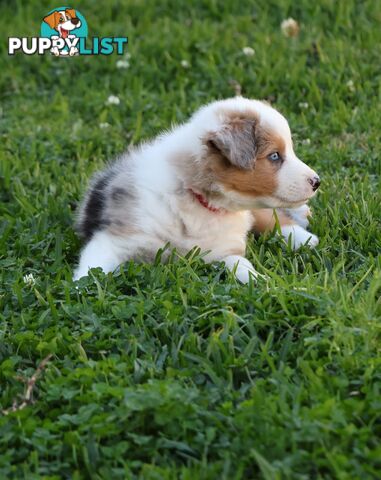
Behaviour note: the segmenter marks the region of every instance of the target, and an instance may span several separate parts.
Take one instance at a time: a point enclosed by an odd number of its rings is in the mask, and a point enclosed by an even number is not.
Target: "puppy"
[[[124,154],[106,169],[95,176],[79,210],[77,228],[85,243],[74,279],[87,275],[89,268],[100,267],[106,272],[112,271],[128,259],[153,260],[157,251],[168,242],[183,255],[196,245],[206,252],[206,262],[221,261],[244,283],[258,275],[252,264],[245,257],[246,237],[257,217],[260,232],[274,225],[273,209],[279,208],[278,215],[283,235],[291,240],[294,247],[308,242],[312,247],[318,243],[317,238],[305,230],[308,208],[305,204],[315,193],[320,184],[318,174],[295,156],[288,122],[279,112],[266,103],[241,97],[235,98],[214,102],[201,108],[187,122]]]
[[[59,36],[52,36],[51,39],[65,38],[69,38],[70,39],[75,38],[75,35],[69,35],[73,30],[81,27],[81,22],[79,18],[77,18],[76,13],[74,9],[64,9],[66,10],[53,11],[49,16],[44,17],[43,21],[49,25],[52,29],[56,30],[59,34]],[[59,51],[58,47],[53,47],[51,51],[55,56],[62,55],[68,55],[72,56],[78,53],[78,49],[76,47],[72,46],[69,51],[65,50]]]

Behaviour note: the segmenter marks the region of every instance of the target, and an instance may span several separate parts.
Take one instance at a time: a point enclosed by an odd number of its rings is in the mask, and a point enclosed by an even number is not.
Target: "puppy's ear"
[[[47,23],[50,27],[50,28],[55,29],[58,24],[57,16],[58,12],[56,11],[54,12],[53,12],[49,15],[45,17],[44,17],[43,21]]]
[[[71,20],[72,18],[76,18],[76,13],[74,9],[66,9],[66,11],[65,12],[70,15]]]
[[[206,142],[209,147],[220,152],[230,163],[242,169],[250,169],[254,167],[255,159],[257,151],[256,128],[256,121],[252,119],[240,118],[234,118],[227,124],[222,127],[219,131],[213,132],[209,135]]]

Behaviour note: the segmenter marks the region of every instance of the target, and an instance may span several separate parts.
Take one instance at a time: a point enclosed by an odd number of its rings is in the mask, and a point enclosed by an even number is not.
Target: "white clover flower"
[[[106,129],[110,127],[110,124],[106,122],[103,122],[99,124],[99,127],[102,129]]]
[[[281,24],[281,30],[283,34],[287,37],[296,37],[298,34],[300,29],[299,25],[296,20],[295,21],[293,18],[284,19]]]
[[[298,105],[300,109],[305,109],[305,110],[309,108],[309,104],[306,102],[300,102]]]
[[[190,65],[188,61],[186,60],[182,60],[180,63],[182,67],[186,69],[190,67]]]
[[[302,140],[302,144],[307,146],[311,144],[311,142],[310,138],[307,138]]]
[[[128,60],[118,60],[116,63],[116,67],[120,69],[125,69],[129,68],[130,64]]]
[[[355,90],[355,86],[353,80],[348,80],[348,82],[346,84],[347,88],[352,92],[356,91]]]
[[[120,98],[114,95],[110,95],[108,98],[106,103],[109,105],[119,105],[120,103]]]
[[[242,49],[243,54],[246,56],[254,56],[255,54],[255,50],[252,48],[248,46]]]
[[[25,284],[29,286],[33,286],[36,282],[36,280],[33,275],[34,274],[30,273],[23,276],[23,280]]]

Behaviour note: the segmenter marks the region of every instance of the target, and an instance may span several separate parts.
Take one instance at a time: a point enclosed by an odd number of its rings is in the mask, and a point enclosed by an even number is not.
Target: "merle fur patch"
[[[103,217],[106,200],[105,190],[112,177],[112,172],[107,171],[102,173],[100,177],[96,179],[94,183],[90,188],[88,195],[85,199],[77,226],[80,234],[86,241],[90,240],[96,230],[100,230],[106,227],[108,223]]]

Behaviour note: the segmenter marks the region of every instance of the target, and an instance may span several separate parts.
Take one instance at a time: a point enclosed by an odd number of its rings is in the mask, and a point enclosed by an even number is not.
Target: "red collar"
[[[189,190],[197,201],[205,208],[214,213],[220,213],[225,210],[224,209],[211,206],[208,201],[202,194],[198,193],[191,189],[189,189]]]

